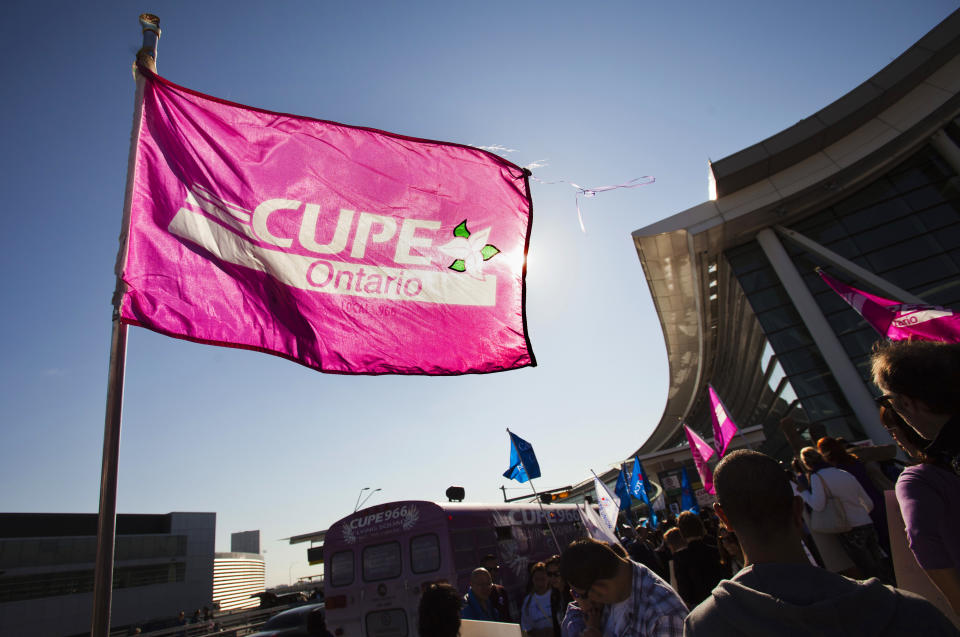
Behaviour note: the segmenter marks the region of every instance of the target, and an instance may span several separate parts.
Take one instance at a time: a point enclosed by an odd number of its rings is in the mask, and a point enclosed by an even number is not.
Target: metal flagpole
[[[114,548],[116,535],[116,500],[127,330],[127,326],[120,321],[119,305],[125,288],[120,278],[125,257],[134,177],[136,150],[139,134],[143,100],[144,80],[136,71],[135,109],[128,162],[127,179],[117,269],[117,284],[113,300],[111,351],[109,364],[97,538],[97,547],[94,570],[93,605],[91,623],[91,637],[108,637],[110,630],[113,575]],[[143,46],[136,56],[141,62],[155,68],[156,46],[160,33],[158,17],[143,13],[139,18],[143,35]]]
[[[557,549],[558,553],[562,553],[562,549],[559,544],[554,531],[550,522],[549,517],[544,510],[542,502],[532,482],[533,478],[532,479],[527,471],[520,452],[513,443],[513,438],[510,434],[509,428],[505,428],[510,438],[512,448],[516,450],[518,458],[524,470],[528,477],[528,481],[534,494],[549,531]]]
[[[630,488],[630,483],[629,474],[626,469],[628,462],[621,462],[620,471],[626,482],[626,488],[629,499],[629,507],[623,515],[632,526],[636,527],[637,523],[637,518],[633,511],[633,504],[634,498]]]
[[[738,432],[744,443],[747,449],[752,450],[753,450],[752,446],[746,438],[744,433],[743,432],[742,428],[738,428]]]

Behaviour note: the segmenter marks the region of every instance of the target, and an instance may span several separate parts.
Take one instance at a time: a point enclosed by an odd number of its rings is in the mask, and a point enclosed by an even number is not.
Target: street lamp
[[[358,505],[357,509],[355,509],[355,512],[361,507],[366,504],[366,503],[370,498],[374,494],[377,492],[383,490],[380,488],[375,488],[377,489],[373,489],[364,499],[363,502]]]
[[[365,487],[360,490],[360,491],[358,495],[357,501],[355,505],[354,512],[356,512],[359,508],[360,503],[360,499],[363,494],[363,492],[368,490],[371,488],[369,487]]]

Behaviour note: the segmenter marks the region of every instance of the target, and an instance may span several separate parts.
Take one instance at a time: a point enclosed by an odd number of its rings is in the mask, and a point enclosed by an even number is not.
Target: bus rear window
[[[399,541],[365,547],[362,554],[363,576],[364,581],[376,581],[399,577],[402,571],[401,554]]]
[[[346,586],[352,584],[354,580],[354,565],[353,552],[350,550],[346,550],[334,554],[330,559],[330,582],[333,587]]]
[[[439,541],[437,535],[433,534],[427,534],[412,538],[410,541],[410,553],[411,569],[413,573],[418,574],[436,571],[440,568],[440,554]]]

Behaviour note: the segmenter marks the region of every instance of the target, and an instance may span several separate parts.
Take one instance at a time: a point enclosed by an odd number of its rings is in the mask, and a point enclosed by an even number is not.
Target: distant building
[[[231,552],[260,554],[260,530],[254,530],[252,531],[236,532],[231,534]]]
[[[0,635],[29,635],[38,637],[88,634],[90,629],[98,514],[0,513]],[[117,514],[112,626],[140,624],[153,619],[173,617],[182,609],[188,616],[195,610],[210,604],[212,590],[216,513],[173,513],[164,514]]]
[[[260,551],[260,530],[231,533],[231,553],[215,553],[213,584],[213,602],[223,611],[259,607],[259,597],[251,597],[265,591],[265,560]]]
[[[263,555],[250,552],[232,552],[228,553],[216,553],[213,566],[213,602],[223,611],[258,607],[261,599],[252,596],[265,591],[265,561]]]

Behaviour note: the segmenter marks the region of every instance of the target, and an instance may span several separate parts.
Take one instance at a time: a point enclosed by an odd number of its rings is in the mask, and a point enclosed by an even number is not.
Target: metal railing
[[[139,637],[241,637],[258,631],[268,619],[277,613],[301,605],[296,604],[244,610],[232,612],[220,613],[208,620],[190,624],[166,627],[148,632],[139,633]],[[110,637],[125,637],[131,634],[129,626],[110,630]]]

